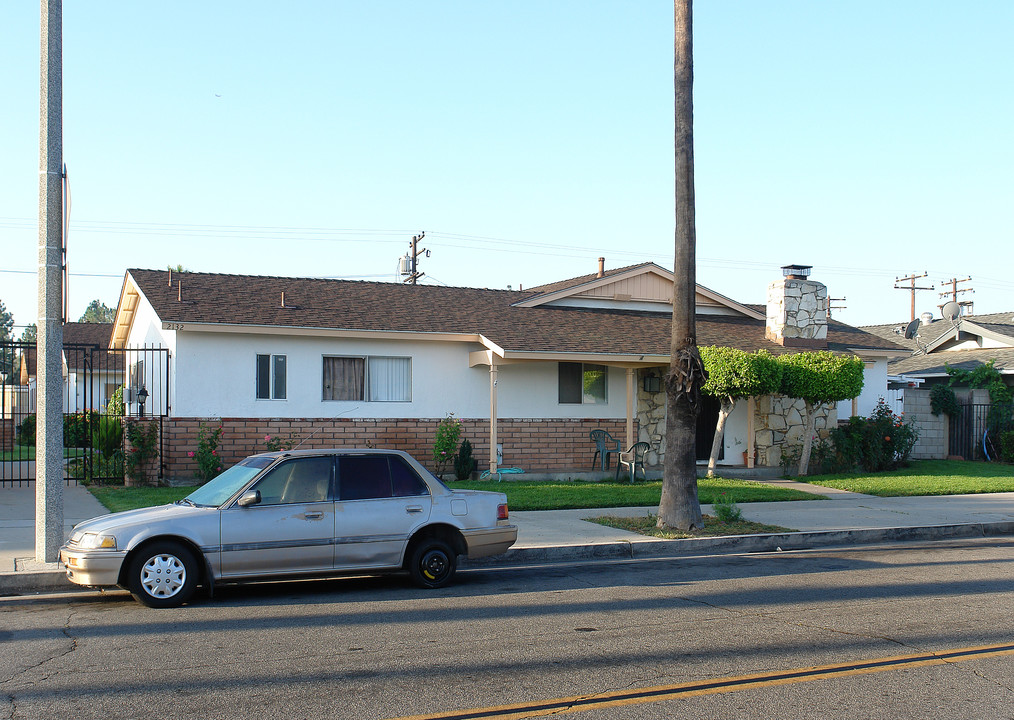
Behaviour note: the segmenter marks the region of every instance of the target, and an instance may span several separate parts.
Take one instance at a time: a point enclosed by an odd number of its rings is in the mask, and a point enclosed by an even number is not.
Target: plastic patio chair
[[[644,464],[645,459],[650,446],[648,442],[638,442],[633,445],[625,452],[619,452],[615,481],[618,481],[621,467],[626,465],[630,470],[630,480],[632,484],[636,478],[636,473],[639,467],[643,478],[642,479],[646,480],[646,476]]]
[[[596,445],[596,449],[592,466],[594,470],[596,460],[600,460],[600,470],[605,471],[609,463],[609,453],[619,453],[621,449],[620,441],[614,438],[606,431],[602,429],[597,429],[590,432],[590,438]]]

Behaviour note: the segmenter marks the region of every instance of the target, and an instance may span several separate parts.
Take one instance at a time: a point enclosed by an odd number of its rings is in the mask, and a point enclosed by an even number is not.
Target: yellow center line
[[[513,704],[400,717],[391,720],[508,720],[578,712],[595,709],[649,703],[688,697],[734,692],[753,688],[792,684],[824,679],[875,673],[914,667],[937,665],[998,656],[1014,655],[1014,644],[1000,644],[903,655],[853,662],[826,665],[650,687]]]

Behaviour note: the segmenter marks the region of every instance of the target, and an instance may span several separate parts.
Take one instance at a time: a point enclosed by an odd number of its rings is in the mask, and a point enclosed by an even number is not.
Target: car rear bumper
[[[68,579],[73,583],[86,586],[108,586],[117,585],[121,568],[126,552],[112,552],[78,551],[69,549],[65,546],[60,549],[60,561],[66,568]]]
[[[503,553],[516,542],[518,533],[516,525],[498,526],[499,527],[473,530],[466,530],[462,532],[467,546],[467,554],[470,559],[480,558]]]

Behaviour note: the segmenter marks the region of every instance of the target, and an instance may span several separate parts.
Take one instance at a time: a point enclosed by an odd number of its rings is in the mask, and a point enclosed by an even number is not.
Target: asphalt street
[[[394,577],[224,587],[215,598],[173,610],[149,610],[122,593],[60,593],[0,598],[0,695],[11,718],[338,718],[380,720],[410,716],[469,718],[535,717],[569,711],[582,718],[983,718],[1014,718],[1014,574],[1014,540],[1001,538],[687,558],[665,558],[465,570],[453,587],[434,592],[419,590]]]

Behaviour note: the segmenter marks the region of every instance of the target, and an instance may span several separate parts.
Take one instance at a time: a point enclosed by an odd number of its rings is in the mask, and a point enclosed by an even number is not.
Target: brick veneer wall
[[[0,450],[7,451],[12,451],[15,437],[15,430],[13,418],[0,419]]]
[[[202,423],[223,426],[219,451],[227,467],[251,454],[266,451],[265,435],[295,438],[302,449],[333,447],[370,447],[399,449],[409,453],[428,468],[433,469],[432,450],[438,419],[325,419],[169,418],[164,425],[166,476],[174,480],[194,478],[197,464],[187,453],[196,450],[199,427]],[[583,419],[567,420],[545,419],[500,419],[498,423],[498,442],[503,448],[503,467],[519,467],[529,472],[590,471],[595,448],[588,435],[593,429],[603,428],[619,439],[625,436],[625,420]],[[462,419],[462,438],[471,441],[480,472],[488,468],[489,446],[489,420]]]

